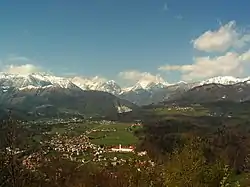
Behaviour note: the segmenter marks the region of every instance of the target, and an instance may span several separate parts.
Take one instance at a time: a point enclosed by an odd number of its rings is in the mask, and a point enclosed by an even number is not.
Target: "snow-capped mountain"
[[[244,78],[237,78],[230,76],[221,76],[212,78],[199,82],[189,83],[181,81],[177,83],[173,84],[168,83],[161,79],[149,80],[141,80],[132,86],[127,88],[123,88],[113,80],[108,81],[104,79],[97,77],[90,78],[84,77],[69,77],[71,78],[64,77],[60,77],[44,73],[34,73],[26,75],[12,74],[4,73],[0,73],[0,86],[3,93],[7,92],[9,88],[13,88],[27,91],[31,90],[42,89],[41,88],[50,90],[60,88],[70,89],[89,90],[93,90],[107,92],[140,105],[148,104],[152,103],[159,102],[177,93],[180,94],[198,86],[202,86],[204,85],[211,84],[232,85],[241,83],[248,84],[250,83],[250,77]]]
[[[129,91],[144,90],[151,90],[163,88],[169,85],[168,83],[163,81],[164,80],[156,80],[154,81],[150,80],[152,81],[146,80],[139,80],[134,86],[127,88],[124,89],[124,91]]]
[[[45,76],[45,80],[46,79],[53,85],[63,88],[77,88],[78,86],[68,79],[67,78],[52,76]]]
[[[212,83],[226,85],[230,85],[238,83],[248,81],[246,80],[250,80],[250,77],[244,78],[237,78],[230,76],[220,76],[212,78],[211,78],[200,82],[200,85],[210,84]]]
[[[122,90],[120,86],[113,80],[111,80],[106,82],[105,82],[97,86],[99,87],[96,87],[96,90],[107,92],[111,93],[115,95],[119,95],[120,94]]]
[[[139,80],[136,84],[132,86],[127,88],[123,88],[119,85],[113,80],[109,80],[109,81],[102,79],[98,77],[91,78],[77,77],[72,78],[60,77],[47,74],[43,73],[34,73],[26,75],[4,73],[0,73],[0,86],[6,86],[20,88],[20,89],[27,88],[38,88],[51,86],[55,87],[68,88],[80,88],[83,90],[95,90],[107,92],[117,95],[128,92],[141,90],[152,91],[156,91],[160,89],[175,87],[175,88],[182,87],[186,87],[191,88],[195,86],[208,84],[215,83],[215,84],[230,85],[242,82],[246,82],[246,81],[250,82],[250,77],[244,78],[237,78],[230,76],[221,76],[208,79],[200,82],[192,83],[188,83],[181,81],[174,84],[170,84],[161,80],[150,81],[148,80]]]
[[[105,82],[104,80],[97,77],[92,78],[80,77],[73,77],[75,78],[71,78],[70,81],[79,87],[84,90],[97,90],[97,87]]]
[[[71,82],[78,86],[79,87],[84,90],[95,90],[112,93],[112,94],[117,95],[119,95],[120,94],[122,90],[120,86],[113,80],[111,80],[107,81],[98,77],[90,78],[79,77],[75,77],[71,79]]]
[[[16,74],[0,73],[0,86],[3,87],[14,87],[20,89],[33,89],[40,88],[55,87],[71,89],[74,88],[79,88],[83,90],[95,90],[107,92],[117,95],[121,92],[121,88],[116,82],[112,80],[108,81],[105,81],[97,77],[91,78],[93,79],[79,77],[71,78],[60,77],[47,74],[37,73],[27,74],[29,75]]]
[[[51,83],[49,80],[43,79],[37,79],[35,76],[31,75],[23,75],[5,74],[1,74],[0,79],[0,85],[2,86],[13,87],[21,89],[28,88],[45,87],[51,85]]]
[[[206,84],[194,87],[180,94],[177,93],[167,100],[164,102],[169,103],[173,103],[171,102],[178,103],[205,103],[221,101],[234,102],[241,102],[250,101],[250,86],[249,82],[243,79],[244,82],[240,82],[235,84],[228,83],[230,84],[215,84],[217,83]]]
[[[1,73],[0,76],[0,86],[5,86],[14,87],[20,89],[27,89],[44,88],[52,86],[54,87],[67,88],[69,89],[74,88],[79,88],[69,80],[66,78],[53,76],[48,74],[36,73],[29,74],[27,75],[17,74],[13,74]]]

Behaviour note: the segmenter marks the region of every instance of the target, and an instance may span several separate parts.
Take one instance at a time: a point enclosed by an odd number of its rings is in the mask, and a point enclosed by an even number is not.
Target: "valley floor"
[[[1,137],[2,143],[0,160],[4,167],[0,170],[6,178],[10,177],[9,181],[13,179],[8,166],[14,163],[13,159],[19,158],[16,166],[20,172],[20,176],[26,173],[30,175],[37,175],[35,185],[39,182],[47,186],[55,186],[55,182],[63,186],[95,186],[147,186],[199,186],[204,187],[223,186],[249,186],[248,173],[250,167],[248,163],[250,152],[250,129],[248,117],[250,113],[248,104],[228,103],[217,102],[200,105],[186,105],[154,106],[143,108],[143,119],[135,121],[125,122],[102,120],[81,120],[83,119],[37,121],[21,123],[14,121],[8,121],[2,124]],[[7,136],[14,136],[16,131],[19,135],[13,138]],[[0,176],[1,181],[6,179]]]

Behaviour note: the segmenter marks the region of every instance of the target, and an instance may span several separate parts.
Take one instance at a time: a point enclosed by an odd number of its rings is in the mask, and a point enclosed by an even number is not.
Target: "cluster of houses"
[[[22,162],[23,166],[27,167],[26,168],[31,170],[34,171],[43,163],[41,162],[47,162],[51,160],[45,156],[49,152],[35,152],[37,153],[33,153],[30,155],[25,157]]]
[[[63,153],[71,153],[72,157],[73,155],[78,156],[84,153],[89,149],[96,149],[97,147],[96,145],[91,143],[88,138],[88,137],[84,135],[74,136],[70,137],[66,135],[62,135],[58,134],[55,136],[48,142],[49,144],[54,150],[55,151]]]
[[[101,161],[102,154],[108,152],[132,153],[136,153],[135,148],[136,150],[136,147],[131,145],[132,146],[122,146],[120,143],[118,146],[108,147],[101,147],[98,145],[92,144],[89,139],[86,135],[82,135],[78,136],[70,137],[66,135],[59,135],[60,134],[57,135],[51,139],[49,143],[53,150],[58,152],[63,153],[64,157],[68,158],[72,160],[75,160],[75,158],[86,154],[86,153],[90,153],[94,156],[93,161]],[[138,155],[141,156],[146,155],[146,152],[139,152]]]
[[[130,153],[128,152],[132,153],[135,153],[136,151],[135,152],[136,147],[131,145],[132,146],[123,146],[120,144],[117,146],[112,147],[108,150],[111,152],[115,152],[126,153]],[[140,156],[143,156],[147,154],[147,152],[145,151],[140,152],[136,153]]]
[[[122,146],[120,143],[118,146],[108,147],[105,148],[91,143],[87,136],[83,135],[71,137],[66,135],[61,135],[57,134],[56,136],[52,138],[49,142],[45,142],[48,146],[48,150],[41,152],[32,154],[27,157],[23,160],[23,164],[27,169],[35,170],[41,163],[45,161],[46,163],[50,159],[46,158],[46,154],[52,150],[60,153],[63,158],[78,162],[85,163],[92,161],[95,162],[110,163],[113,165],[121,164],[127,162],[124,159],[116,157],[109,159],[104,156],[104,153],[114,152],[125,153],[131,153],[136,154],[139,156],[143,156],[147,154],[146,152],[136,152],[136,146]],[[86,153],[92,156],[87,159],[85,158]]]
[[[122,147],[120,143],[118,146],[111,147],[109,150],[111,152],[134,152],[135,151],[135,147],[133,146],[126,146]]]
[[[96,162],[100,162],[105,161],[115,163],[121,163],[126,162],[125,160],[116,158],[112,159],[105,158],[105,153],[112,153],[110,152],[119,153],[131,153],[136,154],[140,156],[143,156],[147,154],[146,152],[137,152],[136,147],[132,145],[128,146],[123,146],[120,144],[115,146],[109,147],[105,147],[97,145],[92,143],[87,136],[88,132],[77,136],[70,136],[66,134],[61,134],[57,133],[48,141],[40,142],[41,144],[48,145],[48,152],[53,151],[59,153],[64,159],[68,159],[74,161],[85,163],[91,161]],[[31,155],[24,159],[23,163],[27,168],[32,169],[39,165],[39,163],[43,158],[43,154],[45,158],[45,151],[44,154],[38,153],[40,154],[35,153]],[[89,133],[92,132],[115,132],[116,130],[115,128],[105,129],[91,129]],[[71,132],[71,130],[76,127],[71,124],[67,124],[67,131]],[[131,125],[130,127],[135,127],[143,125],[139,122]],[[103,120],[100,124],[109,124],[114,122],[105,121]]]
[[[172,106],[174,107],[170,107],[169,106],[168,111],[174,110],[181,111],[191,111],[195,110],[191,107],[186,107]]]
[[[111,129],[92,129],[88,131],[86,131],[86,134],[89,134],[93,132],[114,132],[118,131],[114,128],[109,128]]]

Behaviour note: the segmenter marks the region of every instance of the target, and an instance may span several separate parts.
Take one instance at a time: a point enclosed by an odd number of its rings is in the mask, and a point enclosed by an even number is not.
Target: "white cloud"
[[[129,71],[120,72],[119,74],[119,77],[126,80],[132,82],[130,83],[134,83],[142,80],[144,81],[153,82],[164,82],[164,79],[158,74],[159,75],[154,75],[148,72],[142,72],[134,70],[131,70]]]
[[[250,64],[250,50],[243,52],[237,52],[232,49],[239,49],[247,46],[250,42],[250,32],[246,30],[239,30],[236,26],[236,21],[231,21],[226,24],[221,26],[218,30],[211,30],[207,31],[197,38],[192,41],[194,48],[202,51],[209,52],[226,52],[222,55],[213,57],[209,56],[201,57],[195,57],[192,64],[180,65],[167,65],[159,67],[158,70],[165,71],[179,71],[182,75],[182,79],[191,81],[192,80],[202,79],[217,76],[225,76],[229,75],[234,76],[242,76],[247,72],[247,68]]]
[[[6,59],[7,62],[14,62],[12,61],[18,62],[16,61],[21,62],[27,62],[32,61],[28,58],[23,56],[12,56]]]
[[[194,40],[191,41],[193,45],[194,48],[202,51],[211,52],[216,52],[214,51],[220,52],[224,52],[228,50],[228,49],[232,47],[236,48],[240,48],[244,47],[247,43],[250,43],[250,32],[246,31],[239,31],[236,26],[236,22],[234,21],[230,21],[230,22],[224,25],[223,25],[217,30],[211,31],[213,30],[209,30],[205,32],[200,36]]]
[[[212,57],[206,56],[208,57],[200,57],[194,58],[194,62],[193,64],[185,65],[167,65],[159,67],[158,69],[162,71],[180,71],[182,74],[182,79],[191,81],[190,80],[214,77],[215,76],[227,76],[225,75],[239,76],[243,75],[245,69],[244,68],[249,62],[250,64],[250,50],[246,52],[241,54],[240,54],[233,52],[229,52],[222,56]]]
[[[17,74],[27,74],[40,72],[44,71],[42,70],[44,69],[34,64],[34,61],[24,56],[20,56],[13,54],[11,54],[6,57],[8,58],[3,59],[2,62],[0,69],[0,71],[8,73]]]
[[[8,65],[3,68],[3,71],[8,73],[17,74],[27,74],[41,72],[42,70],[43,69],[39,67],[31,64],[26,64],[22,65]]]
[[[192,68],[192,65],[165,65],[160,67],[159,66],[158,70],[165,71],[186,71]]]
[[[91,77],[75,76],[74,78],[73,76],[71,80],[74,82],[80,83],[83,84],[89,84],[98,83],[102,83],[107,82],[107,79],[106,78],[97,76]]]
[[[240,60],[244,62],[249,62],[250,60],[250,48],[248,51],[244,53],[240,56]]]

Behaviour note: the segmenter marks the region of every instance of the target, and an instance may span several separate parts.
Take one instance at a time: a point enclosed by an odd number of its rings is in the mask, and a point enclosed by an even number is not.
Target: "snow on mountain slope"
[[[133,86],[129,89],[125,89],[128,91],[134,91],[142,89],[147,90],[158,89],[163,88],[169,85],[168,83],[163,81],[164,80],[159,80],[157,79],[153,81],[151,80],[141,80],[139,81]]]
[[[7,86],[19,88],[25,87],[29,86],[40,87],[46,86],[51,84],[50,81],[49,81],[45,79],[38,79],[32,74],[28,75],[24,75],[10,74],[2,73],[0,76],[0,85],[3,86]]]
[[[46,78],[50,81],[52,85],[55,85],[62,88],[70,88],[68,89],[74,88],[78,88],[78,86],[71,82],[69,79],[60,77],[52,76],[45,76],[45,78]]]
[[[117,95],[121,92],[121,88],[115,81],[111,80],[112,81],[107,81],[98,77],[91,78],[87,78],[77,77],[73,78],[59,77],[47,74],[39,73],[35,73],[27,75],[12,74],[4,73],[0,73],[0,86],[6,86],[13,87],[21,89],[29,89],[44,88],[48,86],[52,86],[57,87],[71,89],[76,88],[80,88],[83,90],[95,90],[107,92]]]
[[[99,85],[98,86],[96,89],[97,90],[111,93],[115,95],[119,95],[120,94],[122,90],[120,86],[113,80],[111,80],[106,82],[105,82]]]
[[[148,90],[155,90],[167,87],[169,85],[165,83],[158,83],[152,82],[148,84],[145,89]]]
[[[75,77],[70,80],[74,83],[74,84],[78,86],[84,90],[96,90],[99,86],[105,82],[105,80],[100,78],[96,76],[96,77],[91,78],[81,77]]]
[[[59,77],[54,76],[46,74],[36,73],[31,74],[27,75],[11,74],[1,73],[0,76],[0,85],[2,86],[6,86],[15,87],[21,89],[32,89],[50,86],[54,86],[64,88],[75,88],[78,87],[69,80],[65,78]]]
[[[132,92],[138,93],[138,97],[140,97],[140,94],[145,94],[144,92],[154,93],[158,91],[163,91],[166,87],[166,90],[176,90],[180,88],[187,90],[197,86],[214,83],[218,84],[229,85],[243,82],[250,83],[250,77],[245,78],[241,79],[230,76],[221,76],[208,79],[200,82],[192,83],[187,83],[182,81],[175,84],[170,84],[161,79],[149,80],[141,80],[132,86],[127,88],[123,88],[119,85],[113,80],[108,81],[97,76],[91,78],[81,77],[77,77],[71,78],[54,76],[49,74],[43,73],[34,73],[27,75],[14,74],[4,73],[0,73],[0,87],[12,87],[20,89],[30,89],[56,87],[71,89],[76,88],[84,90],[95,90],[99,91],[108,92],[118,96],[121,95],[128,94]]]
[[[249,77],[247,78],[242,78],[244,79],[238,78],[237,78],[230,76],[219,76],[217,77],[211,78],[200,82],[200,85],[215,83],[215,84],[230,85],[242,82],[244,82],[250,79]]]
[[[128,87],[122,88],[122,92],[120,93],[125,93],[131,91],[133,88],[133,86]]]
[[[95,90],[107,92],[111,93],[115,95],[116,95],[120,94],[122,89],[121,88],[114,80],[107,81],[104,79],[98,78],[100,77],[88,78],[78,77],[74,77],[74,78],[70,80],[76,85],[84,90]]]

